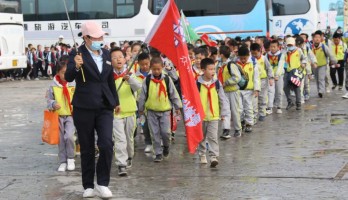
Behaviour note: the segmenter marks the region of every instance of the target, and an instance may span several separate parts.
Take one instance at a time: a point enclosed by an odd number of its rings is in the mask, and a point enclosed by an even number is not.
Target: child
[[[241,95],[243,110],[242,109],[243,112],[241,116],[242,121],[242,125],[245,126],[245,132],[249,133],[252,132],[252,126],[254,125],[254,121],[253,104],[254,99],[258,97],[260,89],[261,89],[260,85],[259,70],[258,64],[251,59],[250,57],[250,53],[249,49],[245,46],[241,46],[238,51],[238,54],[237,63],[242,69],[242,73],[245,74],[248,80],[248,83],[245,89],[241,91]]]
[[[146,53],[141,53],[138,57],[138,62],[140,69],[135,75],[137,78],[139,82],[143,83],[146,77],[151,73],[150,68],[150,56]],[[152,151],[152,144],[151,137],[148,125],[148,120],[147,122],[146,117],[143,125],[142,128],[145,139],[145,144],[146,146],[144,150],[145,153],[151,153]]]
[[[135,59],[141,49],[141,44],[139,43],[133,43],[131,46],[131,60],[130,58],[129,63],[130,65],[132,61],[133,63],[133,59]],[[132,72],[137,72],[139,69],[138,62],[136,59],[134,62],[134,65],[132,69]]]
[[[274,105],[277,109],[276,113],[281,115],[282,111],[281,109],[282,103],[282,99],[283,81],[283,77],[284,71],[283,67],[279,67],[279,63],[281,55],[282,55],[279,49],[279,43],[277,40],[273,40],[270,44],[270,51],[267,55],[267,58],[269,62],[272,67],[275,83],[273,85],[269,85],[268,98],[268,106],[267,111],[266,109],[267,114],[272,114],[273,107]]]
[[[114,69],[114,75],[115,83],[120,102],[121,110],[114,118],[114,137],[115,143],[114,147],[115,151],[116,164],[118,167],[119,173],[118,171],[119,176],[126,176],[127,174],[126,167],[129,168],[132,166],[132,160],[134,156],[134,136],[133,134],[136,128],[136,112],[137,110],[136,99],[134,95],[134,92],[141,88],[141,84],[134,75],[131,75],[127,69],[125,55],[120,48],[114,48],[110,53],[111,55],[112,65]],[[123,81],[122,87],[120,86]]]
[[[335,33],[334,32],[333,39],[333,43],[331,47],[332,52],[333,52],[335,57],[338,62],[338,65],[334,65],[330,67],[330,74],[333,84],[332,90],[335,90],[338,84],[338,88],[341,92],[343,88],[344,74],[344,63],[345,65],[344,56],[346,55],[344,55],[347,48],[346,44],[342,42],[341,38],[341,34]],[[337,84],[336,71],[338,75],[338,82]]]
[[[273,71],[271,66],[267,59],[262,54],[261,46],[257,43],[255,43],[250,46],[252,58],[253,59],[257,62],[259,69],[259,74],[261,81],[261,90],[257,100],[255,98],[254,105],[254,115],[255,121],[256,123],[258,117],[259,122],[260,121],[264,121],[266,114],[268,92],[268,90],[269,85],[272,86],[274,81],[273,78]],[[260,38],[260,43],[261,41],[263,45],[263,41]]]
[[[142,115],[145,113],[145,107],[147,111],[147,117],[152,138],[152,140],[155,156],[154,162],[160,162],[163,160],[163,156],[168,158],[169,154],[169,148],[170,122],[170,115],[173,103],[177,115],[180,115],[180,108],[182,108],[182,104],[179,96],[176,90],[173,82],[168,76],[163,74],[163,68],[164,66],[161,58],[157,57],[153,57],[150,63],[152,74],[147,76],[143,83],[142,88],[139,99],[139,114]],[[163,148],[162,150],[161,141],[163,141]]]
[[[72,107],[71,103],[73,95],[75,88],[75,82],[68,83],[65,79],[64,76],[67,67],[66,63],[61,62],[57,66],[57,75],[53,79],[53,81],[49,88],[47,92],[47,108],[58,113],[59,117],[60,141],[58,146],[59,150],[58,154],[60,165],[58,169],[59,172],[63,172],[67,170],[71,171],[75,169],[74,150],[74,135],[75,129],[73,120],[72,115]]]
[[[218,165],[219,150],[218,137],[218,132],[219,120],[227,120],[225,117],[229,114],[229,110],[230,110],[228,101],[225,95],[221,84],[218,80],[214,78],[215,74],[215,61],[209,58],[206,58],[201,61],[201,67],[203,71],[203,75],[198,78],[197,85],[200,95],[205,115],[203,126],[204,140],[200,143],[199,148],[199,155],[201,164],[207,164],[206,151],[207,153],[206,142],[209,146],[210,166],[213,168]]]
[[[230,56],[231,52],[229,47],[224,45],[223,45],[219,47],[219,51],[218,54],[220,58],[218,65],[216,69],[218,73],[217,72],[219,79],[219,81],[222,83],[221,81],[222,71],[221,71],[223,67],[227,65],[231,60],[230,61]]]
[[[201,76],[203,73],[200,66],[200,63],[202,59],[207,58],[208,54],[207,50],[203,48],[196,48],[195,51],[195,62],[193,66],[193,71],[195,79],[197,80],[199,76]]]
[[[314,33],[313,41],[312,50],[316,57],[317,61],[317,68],[315,69],[315,73],[317,85],[318,93],[319,98],[322,98],[324,93],[325,93],[326,84],[325,82],[327,66],[328,64],[328,59],[330,65],[336,65],[337,61],[334,56],[326,45],[322,43],[322,31],[319,30]]]
[[[307,60],[302,51],[295,46],[295,39],[291,37],[289,37],[286,41],[287,47],[287,51],[283,53],[281,63],[285,63],[285,67],[286,69],[284,77],[284,90],[288,103],[286,110],[288,110],[295,105],[291,99],[290,90],[294,90],[296,98],[296,110],[301,110],[301,89],[300,87],[295,85],[290,81],[291,79],[292,73],[291,75],[292,70],[297,69],[303,72],[304,68],[306,67],[307,61]]]

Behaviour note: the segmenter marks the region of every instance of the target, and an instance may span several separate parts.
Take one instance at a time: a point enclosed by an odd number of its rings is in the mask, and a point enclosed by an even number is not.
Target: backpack
[[[215,82],[215,87],[217,91],[217,93],[220,88],[220,83],[217,79]],[[201,83],[198,81],[196,81],[197,86],[198,88],[199,93],[200,91]]]
[[[146,83],[146,87],[147,89],[145,101],[147,101],[148,97],[148,93],[150,92],[148,92],[151,79],[151,74],[150,74],[146,77],[145,81]],[[169,83],[170,79],[169,81],[169,76],[165,74],[164,73],[164,78],[167,90],[167,95],[169,99]]]
[[[328,57],[325,50],[325,46],[322,42],[322,46],[321,47],[323,51],[326,58],[328,58]],[[310,45],[310,49],[313,50],[314,43],[311,47]],[[308,53],[308,48],[307,51]]]
[[[244,90],[247,86],[249,81],[247,76],[244,72],[242,68],[236,63],[234,62],[229,62],[227,68],[228,66],[228,70],[231,76],[232,74],[230,66],[232,63],[236,65],[237,66],[239,71],[241,75],[241,79],[238,83],[238,85],[240,90]],[[252,57],[252,60],[254,68],[255,68],[256,64],[256,59]]]

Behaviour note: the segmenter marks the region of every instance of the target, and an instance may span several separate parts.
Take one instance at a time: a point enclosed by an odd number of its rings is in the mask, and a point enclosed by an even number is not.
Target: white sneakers
[[[109,188],[105,186],[101,186],[97,185],[96,187],[96,191],[97,191],[99,197],[104,198],[112,198],[113,194],[112,196],[112,193]]]
[[[279,107],[276,112],[278,114],[282,114],[282,111]]]
[[[95,190],[91,188],[87,188],[84,192],[83,194],[83,198],[93,198],[95,196],[94,191]]]
[[[146,153],[151,153],[152,151],[152,145],[146,145],[146,147],[144,151]]]
[[[75,170],[75,160],[73,159],[67,159],[67,170],[68,170],[70,171]]]
[[[65,172],[67,168],[67,164],[65,163],[61,163],[58,169],[58,172]]]
[[[203,156],[199,156],[199,160],[200,164],[207,164],[208,163],[207,159],[205,155],[201,155]]]
[[[343,96],[342,97],[342,98],[347,99],[348,99],[348,93],[347,93]]]

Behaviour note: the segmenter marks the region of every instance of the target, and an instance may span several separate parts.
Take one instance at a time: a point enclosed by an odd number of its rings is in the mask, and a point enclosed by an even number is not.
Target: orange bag
[[[48,110],[45,110],[44,113],[44,122],[42,130],[42,141],[49,144],[54,145],[55,145],[59,144],[59,121],[58,117],[59,117],[57,112],[53,112]]]

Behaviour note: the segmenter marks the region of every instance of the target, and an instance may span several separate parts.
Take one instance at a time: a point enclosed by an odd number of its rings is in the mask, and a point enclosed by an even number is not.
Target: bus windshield
[[[0,0],[0,13],[19,13],[20,9],[19,8],[19,0]]]

